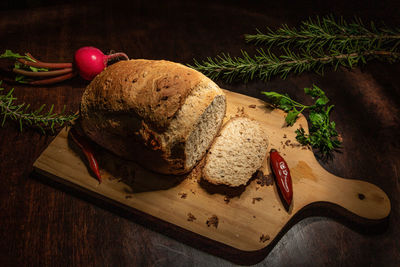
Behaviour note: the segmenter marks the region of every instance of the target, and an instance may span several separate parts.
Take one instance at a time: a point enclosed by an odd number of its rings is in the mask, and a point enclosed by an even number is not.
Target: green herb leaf
[[[275,92],[262,92],[262,94],[266,95],[269,99],[273,100],[274,104],[278,103],[284,96],[282,94]]]
[[[1,126],[3,126],[8,118],[17,122],[20,130],[22,131],[24,125],[33,126],[41,130],[44,134],[49,131],[53,133],[54,131],[54,127],[56,124],[61,126],[69,123],[73,120],[77,118],[77,115],[63,115],[65,108],[63,108],[63,112],[59,114],[53,112],[54,108],[54,105],[51,105],[49,111],[45,112],[42,112],[46,105],[43,105],[38,109],[30,112],[29,110],[30,105],[25,105],[25,103],[16,105],[13,103],[18,99],[13,96],[14,89],[12,89],[6,94],[0,94],[0,106]],[[0,92],[4,90],[4,88],[0,88]]]
[[[285,97],[284,97],[280,99],[279,104],[279,108],[280,108],[285,111],[287,112],[291,110],[293,107],[293,102],[289,99]]]
[[[256,34],[246,34],[244,39],[257,45],[266,45],[267,50],[259,49],[253,57],[245,51],[241,51],[241,56],[233,57],[227,53],[223,53],[213,58],[209,57],[201,62],[194,58],[194,64],[189,66],[203,73],[213,79],[222,79],[228,82],[235,80],[242,80],[246,82],[255,79],[268,80],[272,77],[277,76],[284,79],[290,74],[298,74],[310,71],[323,75],[325,68],[330,67],[335,71],[340,66],[351,68],[369,61],[377,59],[392,63],[400,60],[400,27],[390,28],[383,23],[378,28],[372,21],[369,26],[363,23],[357,18],[350,22],[345,21],[342,17],[338,18],[330,16],[305,20],[297,27],[290,27],[284,24],[276,30],[268,28],[263,32],[256,30]],[[274,53],[270,50],[274,46]],[[276,48],[281,50],[275,53]]]
[[[18,73],[15,77],[15,81],[21,83],[29,83],[31,79],[30,79],[23,75],[19,74]]]
[[[325,118],[325,117],[323,113],[319,113],[314,111],[311,111],[309,114],[309,119],[312,125],[322,126],[324,124]]]
[[[285,119],[286,122],[288,126],[293,126],[293,125],[297,119],[297,118],[300,113],[298,110],[294,109],[290,110],[292,111],[289,111]]]
[[[325,106],[329,101],[330,100],[326,97],[322,97],[320,98],[319,98],[315,101],[315,105],[318,106]]]
[[[21,58],[29,61],[36,62],[36,61],[26,54],[24,55],[20,55],[19,53],[15,53],[10,50],[5,50],[5,52],[4,53],[0,55],[0,60],[1,58],[8,59],[19,59]],[[38,72],[49,71],[49,69],[47,68],[39,68],[25,65],[17,61],[14,64],[14,68],[18,69],[29,70],[27,71]],[[31,81],[32,81],[32,79],[21,74],[17,74],[15,77],[15,81],[21,83],[27,83]]]
[[[322,89],[315,85],[314,84],[312,88],[304,88],[304,90],[305,94],[310,96],[314,98],[319,97],[325,97],[325,93],[322,90]]]
[[[288,112],[294,108],[298,103],[292,100],[286,95],[281,94],[276,92],[262,92],[262,94],[266,95],[274,105],[275,105],[279,108],[287,112]]]
[[[293,100],[289,96],[273,92],[261,92],[269,98],[276,107],[288,112],[285,118],[285,120],[288,126],[292,126],[297,119],[299,114],[305,110],[309,110],[308,119],[310,123],[309,129],[310,133],[306,134],[305,130],[301,127],[295,131],[297,141],[304,146],[310,146],[318,150],[324,156],[326,156],[336,149],[340,148],[341,143],[338,137],[338,134],[335,128],[335,123],[329,119],[329,115],[334,105],[327,106],[329,101],[322,89],[313,84],[313,88],[304,88],[305,93],[315,99],[315,103],[313,105],[309,106],[304,105]]]
[[[0,55],[0,60],[1,58],[8,59],[17,59],[21,58],[34,62],[36,61],[32,59],[32,58],[26,55],[20,55],[19,53],[15,53],[10,50],[5,50],[5,52],[4,53]]]

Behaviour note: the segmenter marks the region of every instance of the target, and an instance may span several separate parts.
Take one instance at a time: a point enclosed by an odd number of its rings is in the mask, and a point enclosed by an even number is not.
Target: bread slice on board
[[[219,135],[215,140],[207,154],[205,165],[202,172],[202,178],[209,182],[216,185],[227,185],[232,187],[236,187],[241,185],[245,185],[256,171],[261,167],[263,161],[267,154],[268,140],[267,136],[258,122],[245,117],[235,117],[227,122],[223,127]]]

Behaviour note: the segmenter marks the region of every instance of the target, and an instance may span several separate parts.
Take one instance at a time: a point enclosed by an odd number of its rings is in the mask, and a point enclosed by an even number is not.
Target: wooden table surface
[[[19,53],[30,52],[40,59],[51,61],[71,61],[74,51],[81,46],[93,45],[104,51],[124,51],[132,58],[165,59],[183,63],[192,63],[193,58],[202,59],[225,51],[238,56],[241,48],[253,50],[243,39],[243,33],[255,33],[255,28],[276,27],[283,23],[294,26],[308,16],[334,14],[350,18],[355,14],[366,20],[384,20],[388,25],[400,26],[399,1],[297,1],[293,3],[289,1],[128,1],[66,1],[57,4],[49,0],[27,1],[6,1],[0,3],[0,53],[9,48]],[[400,125],[400,64],[389,64],[371,61],[368,65],[350,70],[327,71],[324,76],[305,74],[282,80],[277,78],[267,82],[257,82],[228,84],[217,82],[222,88],[263,99],[260,90],[284,92],[301,101],[307,101],[302,88],[316,84],[325,90],[335,107],[332,116],[343,139],[343,148],[332,160],[320,163],[330,172],[341,177],[365,180],[382,188],[391,199],[392,211],[388,219],[376,225],[360,225],[338,215],[332,210],[317,210],[310,214],[304,214],[280,239],[269,253],[260,258],[236,256],[236,262],[247,265],[258,263],[259,266],[398,266],[400,259]],[[32,172],[32,164],[53,138],[29,129],[19,132],[15,123],[7,121],[0,131],[0,266],[231,266],[224,249],[181,230],[145,217],[127,214],[48,180]],[[32,87],[3,83],[6,91],[14,87],[18,102],[26,102],[37,108],[43,103],[54,104],[57,112],[65,105],[70,112],[77,111],[82,93],[87,83],[77,78],[60,84],[46,87]],[[7,79],[7,62],[1,61],[1,79]]]

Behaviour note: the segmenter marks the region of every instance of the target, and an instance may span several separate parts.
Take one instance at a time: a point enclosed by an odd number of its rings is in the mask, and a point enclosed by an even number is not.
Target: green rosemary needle
[[[15,106],[14,101],[18,99],[14,97],[13,94],[14,89],[12,89],[6,94],[0,94],[0,105],[1,125],[3,127],[7,119],[15,120],[19,125],[20,132],[22,130],[24,125],[31,126],[39,128],[42,132],[44,134],[49,131],[54,134],[54,126],[62,126],[68,123],[77,118],[77,115],[65,115],[65,106],[60,113],[53,113],[54,105],[51,105],[49,110],[46,112],[43,111],[46,106],[45,104],[38,109],[34,111],[29,110],[30,104],[27,105],[24,103],[16,105]],[[4,90],[4,88],[0,88],[0,92]]]
[[[400,43],[400,28],[390,28],[384,25],[378,27],[372,20],[369,24],[369,26],[365,26],[361,19],[356,17],[354,20],[348,23],[342,17],[335,19],[332,15],[320,18],[318,16],[314,19],[310,18],[308,20],[301,22],[298,28],[292,28],[285,24],[280,28],[275,31],[267,27],[266,33],[262,33],[259,29],[256,34],[246,34],[244,39],[248,42],[252,42],[256,44],[262,44],[271,46],[276,45],[281,47],[286,46],[291,46],[300,47],[308,50],[318,48],[324,48],[342,51],[346,50],[348,46],[357,47],[357,50],[378,50],[384,47],[397,47]]]
[[[331,67],[335,70],[340,66],[351,68],[357,65],[366,63],[371,60],[378,59],[392,63],[398,61],[400,57],[400,30],[386,27],[376,27],[372,21],[369,27],[365,27],[359,18],[349,24],[342,18],[335,20],[332,16],[321,19],[303,21],[300,28],[290,28],[286,25],[275,31],[268,29],[267,35],[259,32],[255,35],[246,35],[246,41],[253,42],[257,45],[264,44],[269,46],[266,50],[259,48],[254,56],[250,56],[245,50],[239,57],[232,57],[228,54],[224,53],[213,58],[209,57],[203,61],[194,60],[194,64],[189,66],[203,73],[213,79],[220,79],[230,82],[234,80],[242,80],[246,82],[255,79],[268,80],[274,76],[279,76],[284,79],[291,73],[298,74],[308,71],[312,71],[322,75],[326,67]],[[281,54],[274,54],[269,50],[272,45],[281,49]]]

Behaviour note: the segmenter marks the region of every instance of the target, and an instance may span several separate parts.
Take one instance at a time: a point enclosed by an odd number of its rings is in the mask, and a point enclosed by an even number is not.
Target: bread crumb
[[[131,199],[133,197],[130,195],[126,195],[125,198],[127,199]]]
[[[256,197],[252,199],[252,204],[255,204],[256,201],[260,201],[264,199],[260,197]]]
[[[186,199],[187,195],[187,193],[178,193],[178,196],[179,194],[182,199]]]
[[[189,212],[187,215],[188,216],[187,221],[192,222],[195,220],[196,220],[196,218],[193,214]]]
[[[241,107],[237,107],[237,111],[235,115],[235,117],[246,117],[246,114],[243,106]]]
[[[269,240],[270,240],[270,236],[268,235],[264,235],[263,233],[260,237],[260,242],[264,243],[265,242]]]
[[[256,105],[254,104],[252,104],[247,107],[251,108],[256,108]]]
[[[284,133],[283,138],[287,138],[287,135],[285,134]]]
[[[296,147],[300,147],[301,145],[302,144],[296,143],[297,144],[292,143],[289,145],[293,148]]]
[[[230,201],[230,198],[226,196],[224,197],[224,201],[227,205]]]
[[[218,224],[219,220],[217,216],[215,215],[213,215],[213,216],[209,218],[206,222],[206,223],[208,227],[213,226],[216,228],[218,227]]]
[[[273,184],[273,178],[271,174],[265,175],[264,174],[261,170],[258,170],[256,177],[256,183],[262,187],[264,186],[268,186]]]

